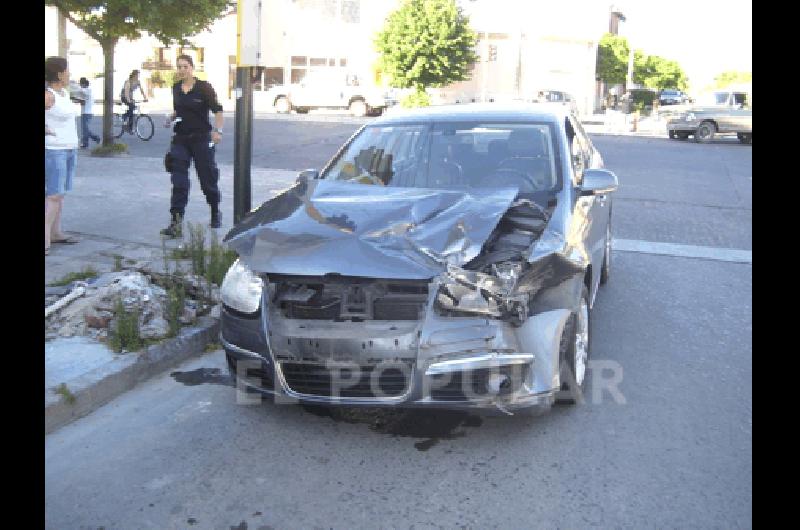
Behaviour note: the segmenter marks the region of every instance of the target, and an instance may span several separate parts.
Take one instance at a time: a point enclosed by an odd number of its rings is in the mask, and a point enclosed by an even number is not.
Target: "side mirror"
[[[584,171],[583,182],[581,188],[581,196],[600,195],[616,191],[618,184],[617,176],[612,172],[604,169],[588,169]]]
[[[299,173],[295,183],[302,183],[307,184],[309,180],[314,180],[319,178],[319,171],[315,169],[308,169]]]

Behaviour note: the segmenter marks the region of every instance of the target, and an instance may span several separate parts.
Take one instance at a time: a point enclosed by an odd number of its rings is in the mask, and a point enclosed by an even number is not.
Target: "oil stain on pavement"
[[[316,416],[329,418],[334,421],[355,424],[367,424],[372,431],[382,434],[425,439],[413,445],[420,451],[426,451],[437,444],[441,439],[450,440],[463,437],[468,433],[459,427],[480,427],[483,422],[481,417],[458,411],[423,411],[374,408],[347,408],[301,405],[305,411]]]
[[[329,407],[313,405],[300,405],[305,411],[316,416],[328,418],[337,422],[368,425],[371,430],[380,434],[424,439],[413,445],[420,451],[425,451],[438,444],[440,440],[450,440],[463,437],[468,433],[462,427],[480,427],[483,422],[481,417],[458,411],[426,411],[374,408]],[[200,368],[195,370],[183,372],[175,371],[170,374],[177,382],[190,386],[205,384],[215,384],[236,387],[233,377],[217,368]]]

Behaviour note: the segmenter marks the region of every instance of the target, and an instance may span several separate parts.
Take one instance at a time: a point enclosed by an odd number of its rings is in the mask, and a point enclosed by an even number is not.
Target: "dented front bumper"
[[[571,312],[566,309],[555,309],[531,316],[519,326],[500,320],[478,317],[443,317],[428,309],[419,321],[336,322],[296,319],[281,319],[276,311],[268,306],[254,318],[223,309],[220,336],[230,368],[235,372],[241,385],[275,397],[276,402],[300,402],[330,405],[461,409],[465,408],[508,411],[520,408],[550,405],[559,386],[559,355],[561,332]]]

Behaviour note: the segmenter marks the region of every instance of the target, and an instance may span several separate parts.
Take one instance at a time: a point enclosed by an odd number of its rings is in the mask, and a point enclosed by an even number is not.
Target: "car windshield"
[[[676,96],[680,94],[678,91],[672,90],[665,90],[661,93],[664,95],[672,96]]]
[[[323,173],[321,178],[387,186],[443,189],[515,186],[523,193],[552,190],[559,182],[554,144],[554,125],[544,123],[474,123],[457,123],[378,125],[365,127]]]

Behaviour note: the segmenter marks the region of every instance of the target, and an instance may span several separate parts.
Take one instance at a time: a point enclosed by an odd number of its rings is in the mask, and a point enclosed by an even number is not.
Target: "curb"
[[[45,434],[49,434],[58,429],[90,413],[138,384],[164,372],[189,358],[202,354],[209,343],[217,341],[219,333],[219,319],[208,316],[198,318],[198,325],[182,329],[178,336],[136,353],[131,353],[107,363],[85,374],[66,382],[66,386],[76,399],[71,405],[58,394],[47,388],[45,395]]]

